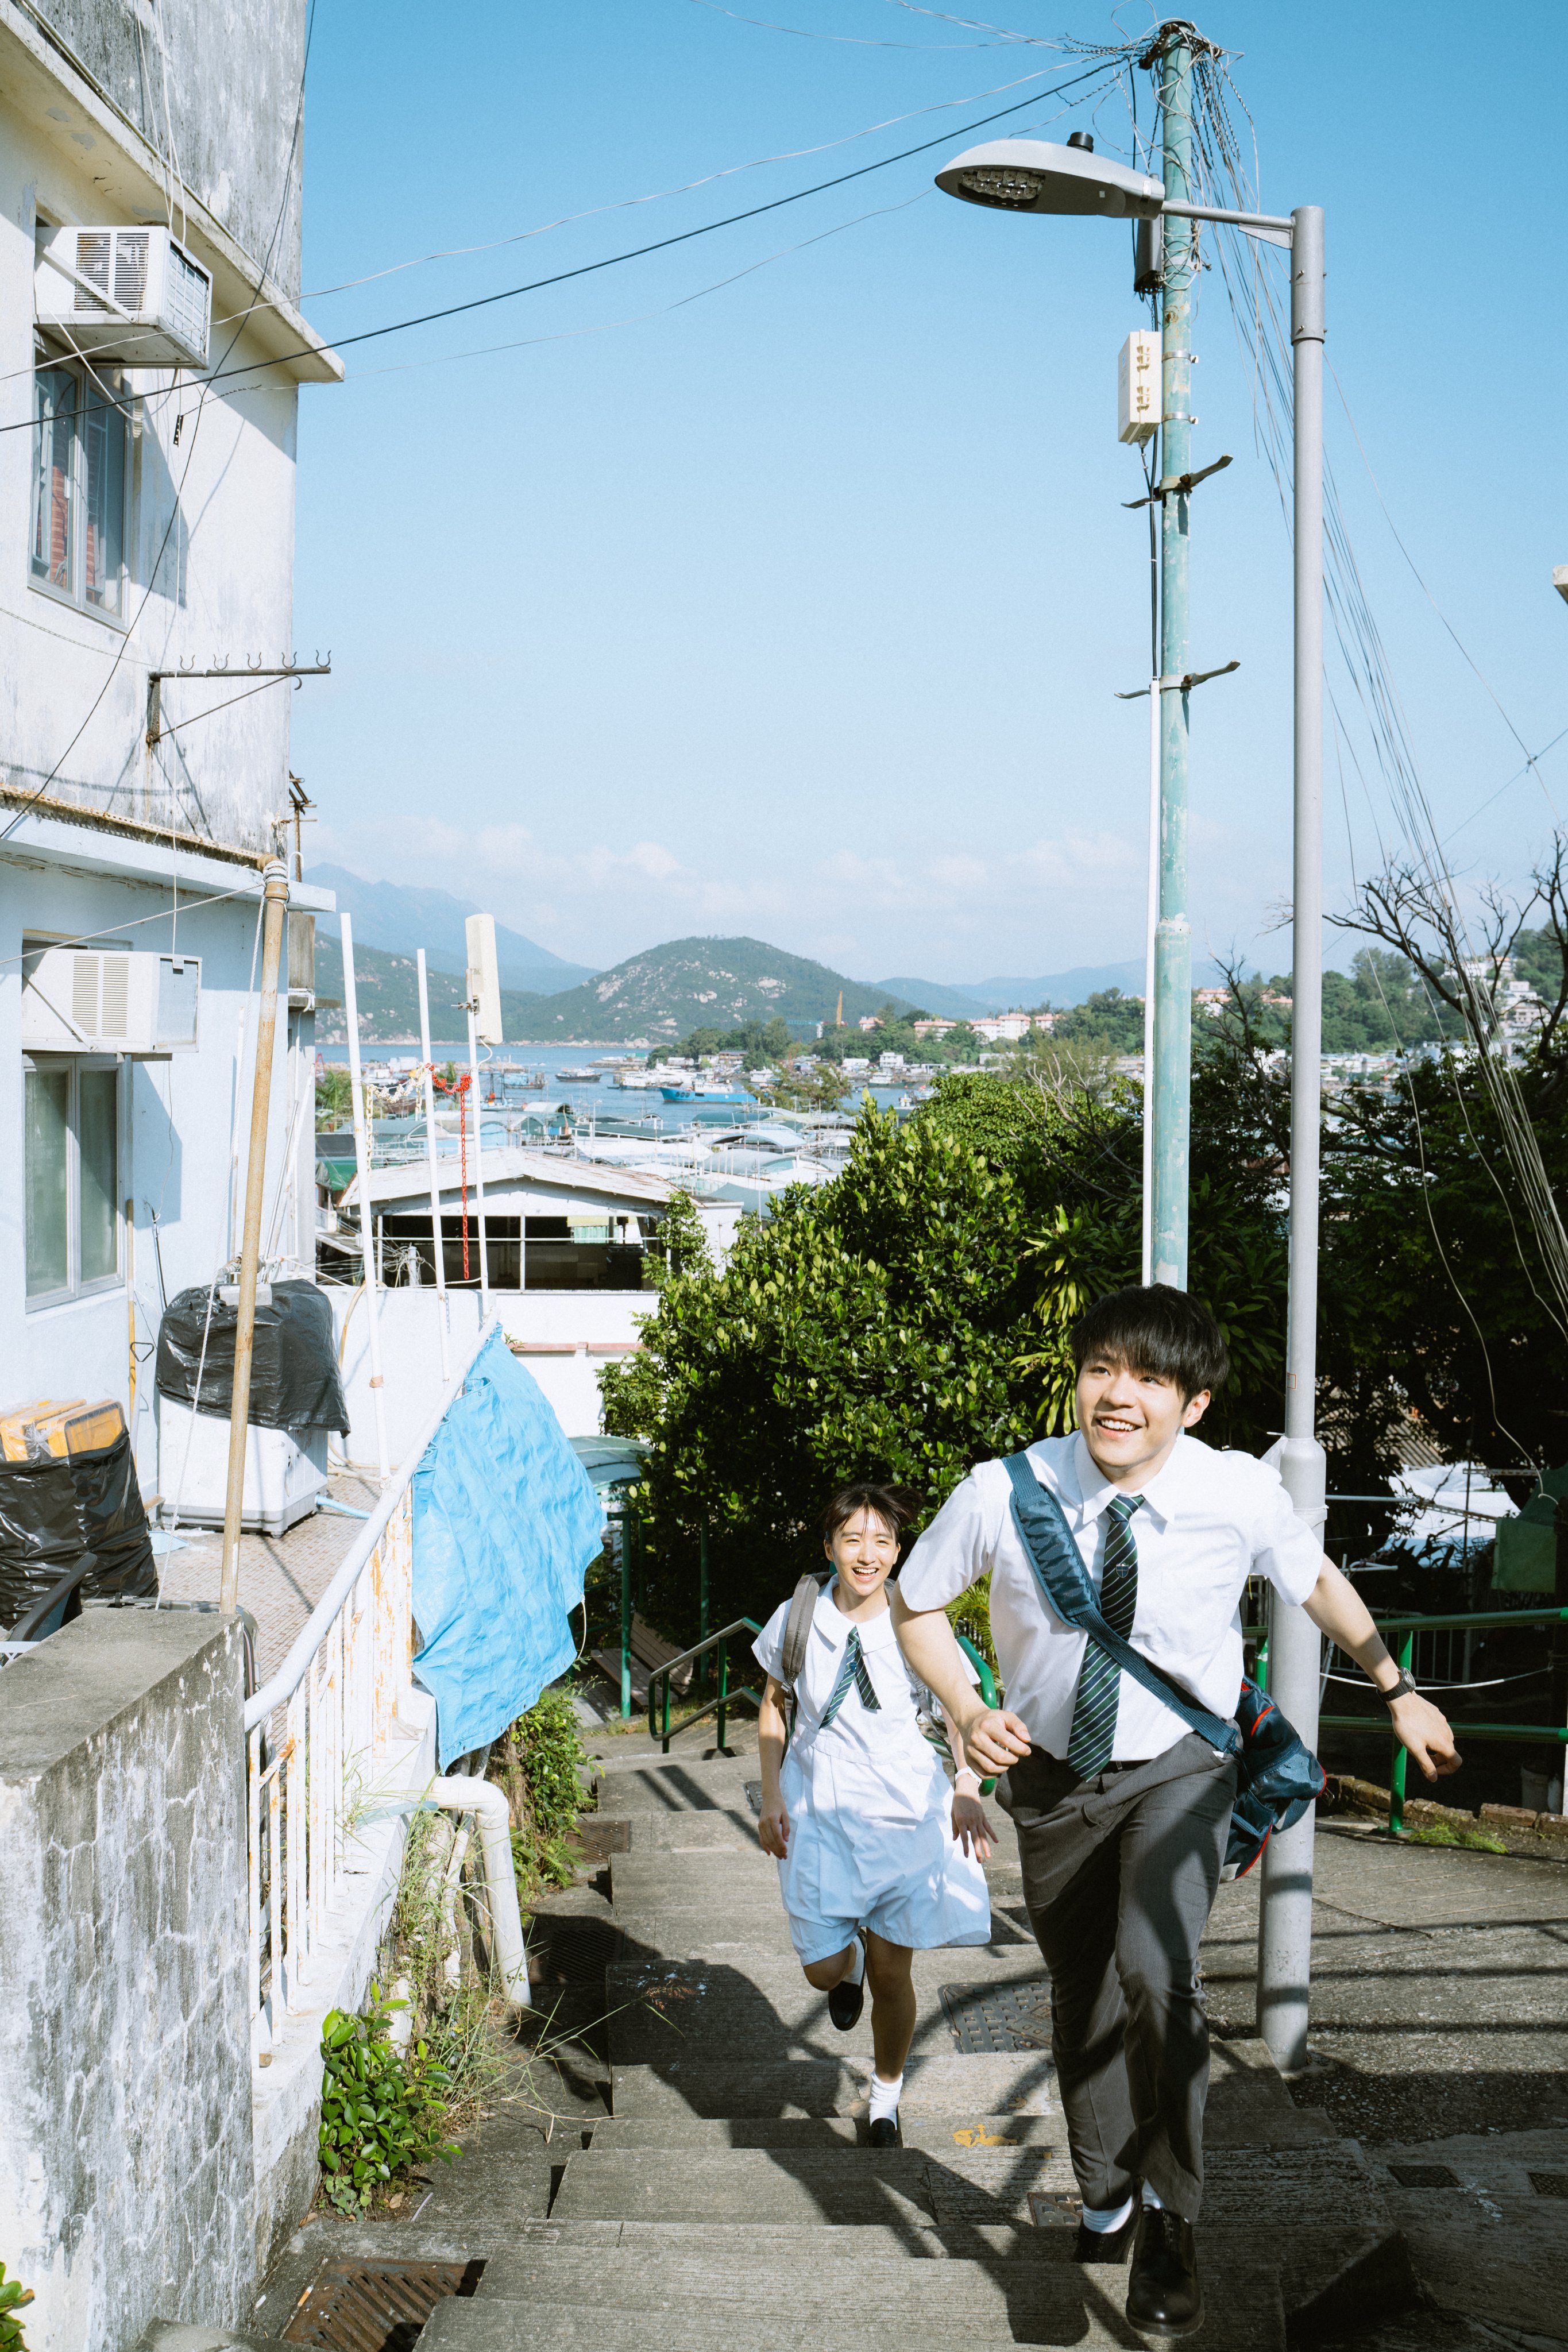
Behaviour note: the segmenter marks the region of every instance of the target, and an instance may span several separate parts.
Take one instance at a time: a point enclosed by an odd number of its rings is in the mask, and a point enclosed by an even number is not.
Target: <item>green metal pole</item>
[[[634,1515],[629,1506],[622,1514],[620,1619],[621,1622],[621,1694],[620,1713],[622,1719],[629,1719],[632,1712],[631,1695],[631,1547],[633,1539]]]
[[[721,1644],[719,1664],[719,1690],[716,1720],[717,1747],[721,1753],[724,1752],[729,1670],[727,1645]]]
[[[1390,1835],[1401,1836],[1405,1834],[1404,1818],[1406,1785],[1407,1752],[1402,1744],[1395,1738],[1391,1766],[1391,1795],[1388,1831]],[[1398,1663],[1403,1672],[1409,1673],[1413,1651],[1414,1634],[1406,1632],[1399,1643]]]
[[[1187,1283],[1191,1030],[1191,938],[1187,914],[1189,696],[1173,684],[1189,671],[1189,497],[1171,494],[1161,506],[1161,796],[1159,918],[1155,932],[1152,1088],[1152,1280],[1183,1289]],[[1188,472],[1191,463],[1190,366],[1196,232],[1191,221],[1166,217],[1163,303],[1161,480],[1168,482]],[[1168,199],[1192,203],[1191,47],[1186,26],[1173,25],[1160,58],[1164,185]]]
[[[700,1615],[699,1636],[701,1643],[707,1640],[710,1625],[709,1558],[709,1528],[705,1516],[699,1523],[699,1568],[700,1577],[699,1607]],[[698,1663],[695,1685],[700,1690],[707,1676],[708,1668],[705,1657]]]

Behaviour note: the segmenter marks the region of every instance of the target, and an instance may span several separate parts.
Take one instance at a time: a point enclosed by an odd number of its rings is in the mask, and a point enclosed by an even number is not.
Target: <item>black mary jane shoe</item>
[[[1086,2264],[1120,2266],[1127,2262],[1136,2233],[1139,2217],[1137,2208],[1117,2231],[1094,2231],[1080,2221],[1078,2226],[1073,2250],[1073,2261]]]
[[[1145,2333],[1171,2339],[1187,2335],[1202,2326],[1204,2309],[1191,2222],[1165,2208],[1143,2207],[1139,2216],[1125,2310],[1129,2325]]]
[[[868,2129],[868,2145],[875,2149],[900,2148],[902,2143],[898,2114],[896,2110],[892,2117],[879,2118],[870,2122]]]
[[[865,1997],[864,1971],[858,1983],[842,1980],[831,1989],[827,1996],[829,2015],[832,2024],[840,2031],[847,2032],[857,2024],[862,2013]]]

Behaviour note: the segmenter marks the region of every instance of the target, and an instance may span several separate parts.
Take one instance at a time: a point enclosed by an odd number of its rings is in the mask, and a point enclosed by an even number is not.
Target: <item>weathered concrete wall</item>
[[[299,290],[305,0],[161,0],[155,8],[137,0],[31,0],[34,8],[104,93],[258,264],[263,265],[291,297]]]
[[[153,2316],[234,2325],[254,2302],[253,2162],[247,1998],[246,1837],[241,1653],[236,1631],[180,1612],[93,1612],[0,1674],[0,1853],[5,1856],[5,1931],[0,1936],[0,2235],[8,2271],[36,2291],[26,2326],[31,2352],[126,2352]]]

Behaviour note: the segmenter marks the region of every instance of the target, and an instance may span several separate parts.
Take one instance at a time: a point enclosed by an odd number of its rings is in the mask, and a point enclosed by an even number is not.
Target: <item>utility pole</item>
[[[1321,1535],[1326,1516],[1326,1456],[1314,1433],[1320,1178],[1322,867],[1322,383],[1325,323],[1324,221],[1321,207],[1302,205],[1291,213],[1291,328],[1294,399],[1294,848],[1289,1276],[1285,1434],[1279,1468],[1298,1516]],[[1300,1822],[1270,1838],[1263,1855],[1258,1987],[1258,2026],[1283,2072],[1299,2072],[1307,2066],[1315,1814],[1310,1808]],[[1321,1636],[1303,1611],[1270,1596],[1269,1691],[1308,1747],[1316,1750],[1321,1692]]]
[[[1187,914],[1189,696],[1177,683],[1189,670],[1189,493],[1172,489],[1161,500],[1161,596],[1159,920],[1155,931],[1152,1086],[1145,1073],[1145,1105],[1153,1108],[1152,1280],[1184,1290],[1187,1285],[1191,1027],[1191,938]],[[1191,461],[1190,366],[1196,232],[1190,218],[1166,217],[1162,310],[1162,394],[1159,479],[1168,485],[1189,472]],[[1193,27],[1173,20],[1143,61],[1159,65],[1163,144],[1163,183],[1169,201],[1191,203]]]

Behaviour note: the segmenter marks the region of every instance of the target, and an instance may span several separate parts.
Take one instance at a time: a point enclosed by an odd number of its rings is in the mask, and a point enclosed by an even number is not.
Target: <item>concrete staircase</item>
[[[437,2302],[418,2352],[625,2352],[629,2342],[700,2352],[854,2346],[857,2352],[1137,2346],[1122,2314],[1127,2272],[1072,2263],[1074,2188],[1047,2050],[962,2054],[940,1989],[1046,1994],[1042,1963],[1024,1922],[1016,1857],[1006,1825],[991,1871],[995,1938],[989,1947],[916,1955],[921,2018],[902,2103],[903,2147],[874,2154],[866,2143],[865,2086],[871,2064],[869,2007],[855,2032],[838,2034],[790,1955],[773,1867],[755,1843],[755,1758],[651,1759],[642,1744],[603,1759],[598,1838],[609,1856],[600,1885],[574,1888],[535,1918],[541,1990],[579,2052],[556,2075],[549,2122],[521,2105],[485,2121],[407,2221],[317,2224],[299,2231],[247,2331],[152,2329],[146,2352],[218,2352],[301,2331],[327,2258],[483,2263],[477,2288]],[[1321,2340],[1341,2347],[1415,2297],[1406,2248],[1358,2144],[1337,2138],[1324,2115],[1296,2108],[1259,2042],[1216,2042],[1200,2249],[1209,2314],[1194,2352],[1279,2352]]]

